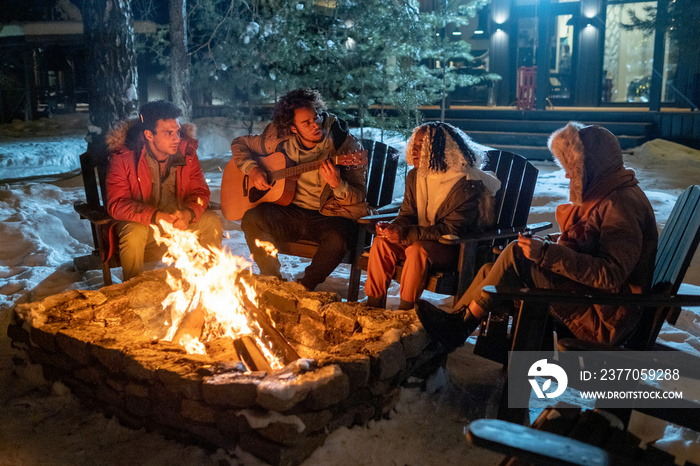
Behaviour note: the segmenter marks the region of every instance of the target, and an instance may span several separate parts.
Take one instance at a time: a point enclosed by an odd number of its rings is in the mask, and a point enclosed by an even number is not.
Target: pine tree
[[[490,74],[479,76],[461,73],[458,64],[472,61],[471,48],[469,43],[447,33],[449,25],[457,31],[461,26],[467,26],[470,18],[474,18],[479,10],[487,4],[489,0],[474,0],[466,4],[459,0],[441,0],[434,11],[421,14],[421,22],[425,27],[424,31],[426,42],[420,45],[421,66],[427,67],[427,74],[422,82],[427,98],[433,101],[439,101],[441,110],[441,122],[445,119],[446,101],[449,93],[453,92],[457,86],[470,86],[485,80],[492,80],[499,79],[496,75]]]
[[[468,43],[436,36],[448,22],[463,24],[488,0],[476,0],[465,6],[458,6],[456,0],[444,0],[445,7],[430,13],[420,13],[416,0],[299,0],[292,2],[281,0],[189,0],[188,19],[193,63],[193,87],[222,101],[231,108],[230,116],[247,121],[249,131],[257,119],[256,109],[273,103],[279,95],[297,87],[313,87],[320,91],[333,111],[363,126],[410,130],[423,119],[417,107],[441,100],[458,85],[474,84],[479,78],[460,74],[453,68],[433,65],[458,60],[471,60]]]

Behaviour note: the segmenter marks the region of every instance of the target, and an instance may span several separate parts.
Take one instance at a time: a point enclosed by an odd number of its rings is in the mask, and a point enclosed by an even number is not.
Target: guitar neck
[[[290,177],[298,176],[304,173],[318,169],[323,164],[324,160],[311,162],[297,165],[283,169],[276,170],[270,173],[270,181],[273,182]],[[338,162],[339,156],[330,157],[334,164]]]

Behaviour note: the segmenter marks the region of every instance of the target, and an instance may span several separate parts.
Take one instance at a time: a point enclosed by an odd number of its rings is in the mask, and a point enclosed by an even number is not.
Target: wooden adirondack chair
[[[109,230],[113,220],[107,212],[106,205],[106,191],[105,184],[108,165],[108,154],[90,150],[80,155],[81,170],[86,198],[86,202],[74,202],[74,209],[80,216],[80,218],[90,221],[93,238],[94,249],[91,254],[74,258],[74,267],[80,272],[101,268],[105,285],[112,284],[110,268],[119,266],[118,254],[110,256],[110,241]]]
[[[524,466],[537,465],[562,466],[567,465],[590,466],[672,466],[676,464],[674,456],[650,444],[641,449],[640,438],[622,429],[603,414],[596,410],[581,411],[577,408],[558,406],[545,408],[531,428],[521,425],[496,419],[479,419],[469,424],[466,434],[467,440],[472,444],[507,455],[499,464],[503,466]],[[695,463],[685,462],[687,466]]]
[[[372,208],[381,210],[382,207],[390,206],[392,201],[398,163],[399,153],[396,149],[383,143],[368,139],[362,139],[363,148],[367,151],[368,169],[367,192],[367,202]],[[366,244],[366,232],[363,228],[359,228],[356,240],[343,259],[342,263],[351,264],[351,273],[348,288],[348,300],[356,300],[359,288],[360,276],[360,271],[355,265],[356,260],[362,253]],[[277,245],[279,253],[312,259],[318,248],[317,243],[306,241],[298,241],[296,242],[282,242]]]
[[[665,349],[656,340],[664,321],[675,324],[682,306],[700,306],[700,295],[676,295],[700,241],[700,185],[688,187],[677,200],[668,220],[661,233],[655,263],[651,292],[642,294],[580,294],[538,289],[508,289],[490,286],[484,288],[484,293],[500,300],[521,302],[520,308],[513,321],[512,331],[509,336],[511,353],[517,351],[536,351],[552,349],[552,322],[547,311],[549,302],[584,304],[638,305],[642,308],[642,317],[636,329],[620,347],[585,342],[573,339],[563,339],[558,345],[560,350],[585,350],[606,351],[620,349],[642,350]],[[686,425],[692,422],[700,431],[700,418],[677,410],[661,410],[660,414],[670,421]],[[520,421],[524,418],[524,410],[507,409],[507,387],[505,387],[498,418]],[[516,381],[527,385],[527,368],[521,368],[524,372]],[[640,409],[641,411],[660,415],[656,410]],[[511,370],[511,379],[516,380]]]
[[[491,150],[487,152],[488,161],[484,169],[493,171],[501,182],[501,189],[496,193],[497,219],[495,229],[463,237],[445,236],[439,241],[444,244],[459,245],[460,249],[457,270],[434,270],[430,272],[426,289],[440,294],[455,295],[455,303],[467,289],[479,267],[486,262],[493,260],[493,249],[502,246],[517,236],[519,232],[529,231],[534,232],[551,228],[551,223],[547,222],[527,225],[527,221],[538,173],[538,169],[520,155],[505,151]],[[386,214],[360,218],[359,223],[365,226],[367,230],[373,233],[376,222],[392,220],[396,214]],[[357,262],[358,269],[367,270],[368,255],[366,251]],[[400,281],[403,266],[399,262],[393,277],[396,282]],[[348,296],[348,300],[357,300],[357,294]]]

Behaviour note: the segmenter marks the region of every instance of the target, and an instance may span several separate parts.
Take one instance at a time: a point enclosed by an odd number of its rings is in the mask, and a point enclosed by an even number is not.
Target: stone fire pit
[[[95,291],[73,290],[37,302],[17,306],[8,333],[20,352],[16,363],[41,363],[46,379],[63,381],[85,403],[116,417],[126,426],[154,428],[180,439],[231,449],[237,445],[272,464],[298,465],[322,444],[327,434],[340,426],[363,424],[387,414],[398,403],[400,384],[411,375],[424,378],[444,362],[445,355],[432,346],[413,311],[402,312],[371,309],[362,304],[341,302],[336,293],[308,292],[300,285],[266,277],[250,276],[259,297],[258,307],[265,312],[302,358],[274,372],[246,372],[229,338],[207,342],[207,355],[188,354],[181,346],[161,340],[165,334],[167,317],[160,304],[171,291],[165,281],[166,269],[148,272],[136,279]]]

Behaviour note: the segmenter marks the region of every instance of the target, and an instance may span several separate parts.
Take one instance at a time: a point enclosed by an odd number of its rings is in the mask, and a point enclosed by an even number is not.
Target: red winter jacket
[[[151,194],[152,180],[146,157],[145,139],[137,124],[138,120],[133,119],[123,123],[109,134],[107,141],[111,154],[110,163],[106,181],[107,189],[107,211],[115,220],[136,221],[149,226],[156,209],[147,204]],[[196,154],[198,142],[194,137],[195,126],[191,125],[183,125],[181,131],[183,135],[179,149],[185,156],[186,164],[177,168],[177,197],[183,208],[189,208],[196,214],[192,221],[198,220],[208,205],[210,198],[210,192]]]

